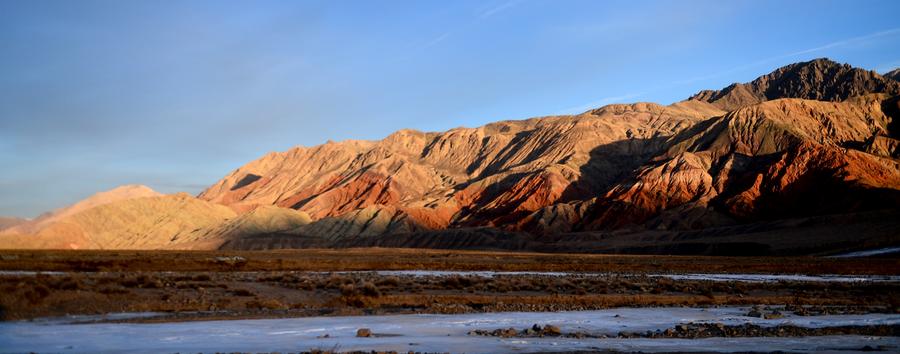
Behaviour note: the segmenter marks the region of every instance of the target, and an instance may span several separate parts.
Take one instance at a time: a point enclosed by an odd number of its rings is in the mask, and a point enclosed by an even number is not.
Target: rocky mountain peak
[[[890,71],[881,76],[891,79],[900,82],[900,68],[896,68],[896,69]]]
[[[747,83],[737,83],[720,90],[703,90],[688,99],[708,102],[727,111],[731,111],[746,106],[780,98],[797,98],[824,101],[842,101],[848,98],[873,93],[885,93],[893,95],[900,93],[900,82],[886,78],[873,71],[853,67],[847,64],[842,64],[825,58],[787,65]]]

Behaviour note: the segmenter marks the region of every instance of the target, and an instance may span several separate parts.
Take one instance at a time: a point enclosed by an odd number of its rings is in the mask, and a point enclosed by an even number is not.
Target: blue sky
[[[30,217],[121,184],[140,183],[163,192],[186,191],[196,193],[239,166],[268,152],[344,139],[379,139],[400,128],[434,131],[507,119],[578,112],[615,102],[653,101],[666,104],[684,99],[696,91],[750,80],[788,63],[822,57],[881,72],[900,66],[900,1],[553,1],[549,0],[439,1],[141,1],[133,0],[85,1],[0,0],[0,166],[0,214]]]

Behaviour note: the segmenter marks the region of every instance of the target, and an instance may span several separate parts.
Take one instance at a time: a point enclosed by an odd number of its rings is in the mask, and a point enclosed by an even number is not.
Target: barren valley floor
[[[547,254],[375,248],[340,250],[294,250],[250,252],[124,251],[4,251],[0,256],[0,307],[5,323],[17,331],[28,331],[27,321],[42,318],[65,318],[67,322],[114,326],[122,321],[144,325],[183,322],[203,324],[226,319],[235,325],[254,319],[307,319],[290,326],[304,326],[329,318],[355,318],[353,326],[364,327],[410,316],[463,316],[474,324],[462,335],[496,341],[505,338],[519,338],[526,342],[544,337],[541,332],[530,332],[524,322],[561,324],[560,339],[596,341],[601,336],[647,340],[698,338],[852,336],[887,338],[878,345],[893,345],[900,334],[900,260],[893,258],[840,258],[797,257],[789,258]],[[627,308],[666,312],[679,308],[699,310],[728,309],[728,316],[712,318],[720,328],[683,327],[677,318],[637,334],[617,330],[568,325],[571,316],[590,316],[594,310],[621,313]],[[845,327],[823,326],[821,320],[814,330],[797,324],[797,318],[834,319]],[[347,322],[326,332],[343,333],[349,329]],[[307,333],[311,340],[328,333]],[[136,313],[145,315],[108,316],[115,313]],[[400,348],[386,344],[372,348]],[[249,349],[271,351],[264,346]],[[770,348],[784,348],[778,342]]]
[[[52,316],[99,314],[117,312],[160,312],[178,314],[164,319],[241,318],[416,313],[474,313],[478,312],[586,310],[625,306],[797,305],[838,306],[846,308],[877,308],[881,311],[896,311],[900,303],[899,261],[895,258],[837,259],[807,257],[791,258],[767,258],[550,254],[392,249],[355,249],[347,250],[302,250],[251,252],[33,251],[5,251],[0,260],[0,301],[4,319],[13,320]],[[794,277],[770,278],[779,275],[847,275],[845,281],[819,281]],[[756,275],[759,279],[730,276],[726,274]],[[867,276],[894,276],[877,282]]]

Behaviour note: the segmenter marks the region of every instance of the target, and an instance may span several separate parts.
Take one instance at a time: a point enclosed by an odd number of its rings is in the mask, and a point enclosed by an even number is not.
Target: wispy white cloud
[[[898,68],[900,68],[900,59],[892,61],[885,63],[884,63],[877,65],[874,69],[875,71],[883,74]]]
[[[807,49],[784,55],[774,58],[777,59],[791,57],[822,51],[828,49],[845,46],[862,42],[872,39],[899,34],[900,34],[900,28],[895,28],[856,37],[829,43],[818,47]]]
[[[454,33],[462,31],[478,23],[498,14],[511,8],[518,4],[522,0],[511,0],[485,10],[480,12],[474,19],[459,26],[451,28],[421,45],[416,49],[423,50],[433,46],[445,40],[453,35]]]
[[[450,31],[444,32],[444,33],[434,38],[428,42],[427,42],[420,47],[418,48],[421,50],[426,49],[441,42],[449,37],[450,37],[453,32],[452,30]]]
[[[753,68],[776,61],[809,54],[860,43],[867,41],[900,34],[900,28],[895,28],[841,40],[814,47],[763,59],[707,75],[699,76],[675,81],[649,89],[643,92],[617,96],[606,97],[589,103],[560,110],[557,114],[577,114],[595,108],[614,103],[623,103],[646,94],[687,84],[716,78]],[[885,72],[900,66],[900,60],[880,65],[875,69],[880,72]]]
[[[606,97],[581,105],[559,110],[557,114],[561,115],[566,114],[578,114],[594,108],[598,108],[605,105],[616,103],[621,103],[644,95],[644,93],[633,93],[624,95]]]
[[[481,13],[479,17],[481,19],[485,19],[496,14],[506,10],[516,5],[520,0],[511,0],[513,1],[508,1],[497,6],[491,8]]]
[[[682,80],[675,81],[668,85],[656,89],[666,88],[720,77],[736,72],[742,71],[773,62],[823,51],[830,49],[837,48],[860,43],[871,40],[894,35],[900,35],[900,27],[877,32],[861,36],[845,39],[829,43],[819,46],[763,59],[708,75],[699,76]]]

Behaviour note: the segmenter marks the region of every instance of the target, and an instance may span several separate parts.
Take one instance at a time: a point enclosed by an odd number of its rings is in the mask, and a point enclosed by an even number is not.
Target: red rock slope
[[[240,212],[262,205],[274,205],[306,211],[314,221],[280,237],[311,236],[334,241],[458,228],[485,227],[543,235],[600,230],[630,232],[644,230],[690,230],[785,218],[897,207],[900,176],[897,160],[897,132],[889,112],[900,84],[876,73],[821,59],[787,66],[747,84],[737,84],[724,90],[703,92],[686,101],[667,106],[645,103],[608,106],[582,114],[493,123],[479,128],[460,128],[437,134],[402,130],[380,141],[348,141],[270,154],[239,168],[202,193],[199,198],[227,205]]]

